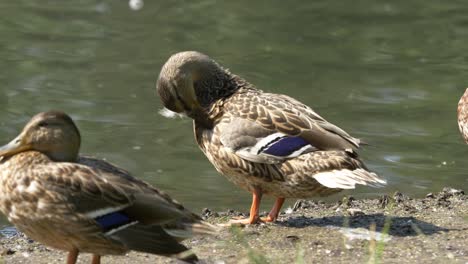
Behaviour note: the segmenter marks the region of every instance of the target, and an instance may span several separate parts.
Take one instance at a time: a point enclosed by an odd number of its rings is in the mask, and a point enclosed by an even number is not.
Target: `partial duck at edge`
[[[132,176],[127,172],[105,161],[92,158],[79,156],[80,132],[70,117],[63,112],[51,111],[37,114],[26,125],[18,137],[0,149],[0,210],[7,216],[8,220],[29,237],[48,246],[69,252],[67,262],[71,264],[76,262],[79,252],[94,253],[92,263],[100,263],[101,255],[114,254],[123,254],[132,250],[178,258],[186,262],[195,263],[197,259],[196,255],[179,242],[195,234],[213,234],[212,226],[202,221],[200,217],[190,212],[163,192]]]

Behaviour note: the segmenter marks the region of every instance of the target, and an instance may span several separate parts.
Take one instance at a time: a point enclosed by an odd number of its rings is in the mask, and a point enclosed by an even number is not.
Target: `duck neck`
[[[191,112],[187,114],[189,117],[193,119],[195,123],[199,126],[201,126],[207,129],[212,129],[214,125],[214,121],[210,116],[207,111],[203,110],[205,109],[200,109]]]
[[[223,68],[222,74],[218,74],[217,81],[210,85],[217,85],[217,89],[210,89],[208,93],[201,94],[197,95],[201,103],[202,107],[192,111],[187,115],[194,120],[197,125],[210,129],[214,126],[218,119],[223,113],[222,108],[223,102],[241,89],[255,89],[252,85],[240,77],[231,73]],[[195,90],[200,91],[204,89],[197,89],[197,84],[195,84]]]
[[[194,82],[194,88],[199,102],[201,106],[209,109],[211,105],[215,103],[219,100],[222,100],[230,96],[240,89],[244,87],[251,86],[250,84],[238,76],[231,73],[227,70],[222,68],[218,68],[216,72],[205,78]]]
[[[47,153],[43,153],[45,154],[52,160],[56,162],[76,162],[78,158],[78,153],[71,152],[67,151],[55,151],[53,152]]]

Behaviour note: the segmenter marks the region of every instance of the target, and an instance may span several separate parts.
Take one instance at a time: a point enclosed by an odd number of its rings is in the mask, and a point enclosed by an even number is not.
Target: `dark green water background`
[[[384,189],[357,189],[358,196],[374,196],[399,190],[418,197],[446,186],[467,188],[468,148],[461,139],[456,122],[456,105],[468,82],[468,5],[463,1],[216,1],[146,1],[144,8],[136,12],[130,9],[126,0],[36,1],[18,0],[0,2],[0,142],[6,142],[13,138],[31,116],[40,111],[59,109],[67,111],[76,121],[83,135],[82,153],[108,159],[164,190],[197,212],[205,207],[221,210],[228,208],[248,210],[250,195],[230,183],[217,173],[195,144],[189,119],[167,119],[158,114],[161,104],[155,94],[155,81],[162,65],[171,54],[183,50],[197,50],[208,54],[230,69],[264,90],[288,94],[311,106],[325,118],[372,145],[360,152],[369,166],[387,179],[390,185]]]

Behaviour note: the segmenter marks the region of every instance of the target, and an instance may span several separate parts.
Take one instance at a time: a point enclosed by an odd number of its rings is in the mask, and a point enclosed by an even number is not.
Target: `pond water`
[[[173,53],[184,50],[196,50],[206,53],[231,70],[264,90],[291,95],[313,107],[322,116],[370,144],[360,152],[368,166],[386,178],[390,184],[384,189],[361,188],[354,192],[358,196],[375,196],[400,190],[416,197],[450,186],[467,189],[468,183],[468,147],[463,143],[456,124],[456,107],[459,98],[468,84],[468,6],[462,1],[376,1],[366,0],[354,2],[304,1],[146,1],[142,9],[135,11],[124,0],[38,1],[17,0],[0,2],[0,142],[7,142],[15,136],[29,118],[37,112],[53,109],[66,110],[76,121],[83,136],[82,153],[107,159],[164,190],[196,212],[207,206],[218,210],[233,208],[248,211],[250,195],[230,183],[214,169],[195,144],[190,119],[165,119],[158,112],[162,107],[155,91],[155,82],[162,64]],[[270,200],[261,207],[268,210]],[[339,194],[329,199],[341,199]]]

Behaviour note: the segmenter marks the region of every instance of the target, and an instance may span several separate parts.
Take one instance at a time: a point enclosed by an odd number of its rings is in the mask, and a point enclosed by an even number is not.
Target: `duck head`
[[[29,121],[18,136],[9,143],[0,148],[0,157],[6,158],[25,151],[37,151],[46,155],[51,159],[55,161],[75,161],[78,157],[80,145],[80,134],[78,129],[71,118],[65,113],[57,111],[50,111],[37,114]]]
[[[171,111],[178,113],[184,113],[188,116],[194,119],[200,118],[210,105],[217,100],[232,93],[230,82],[232,75],[213,60],[206,55],[195,51],[187,51],[174,54],[167,61],[162,68],[156,85],[158,93],[164,106]]]

